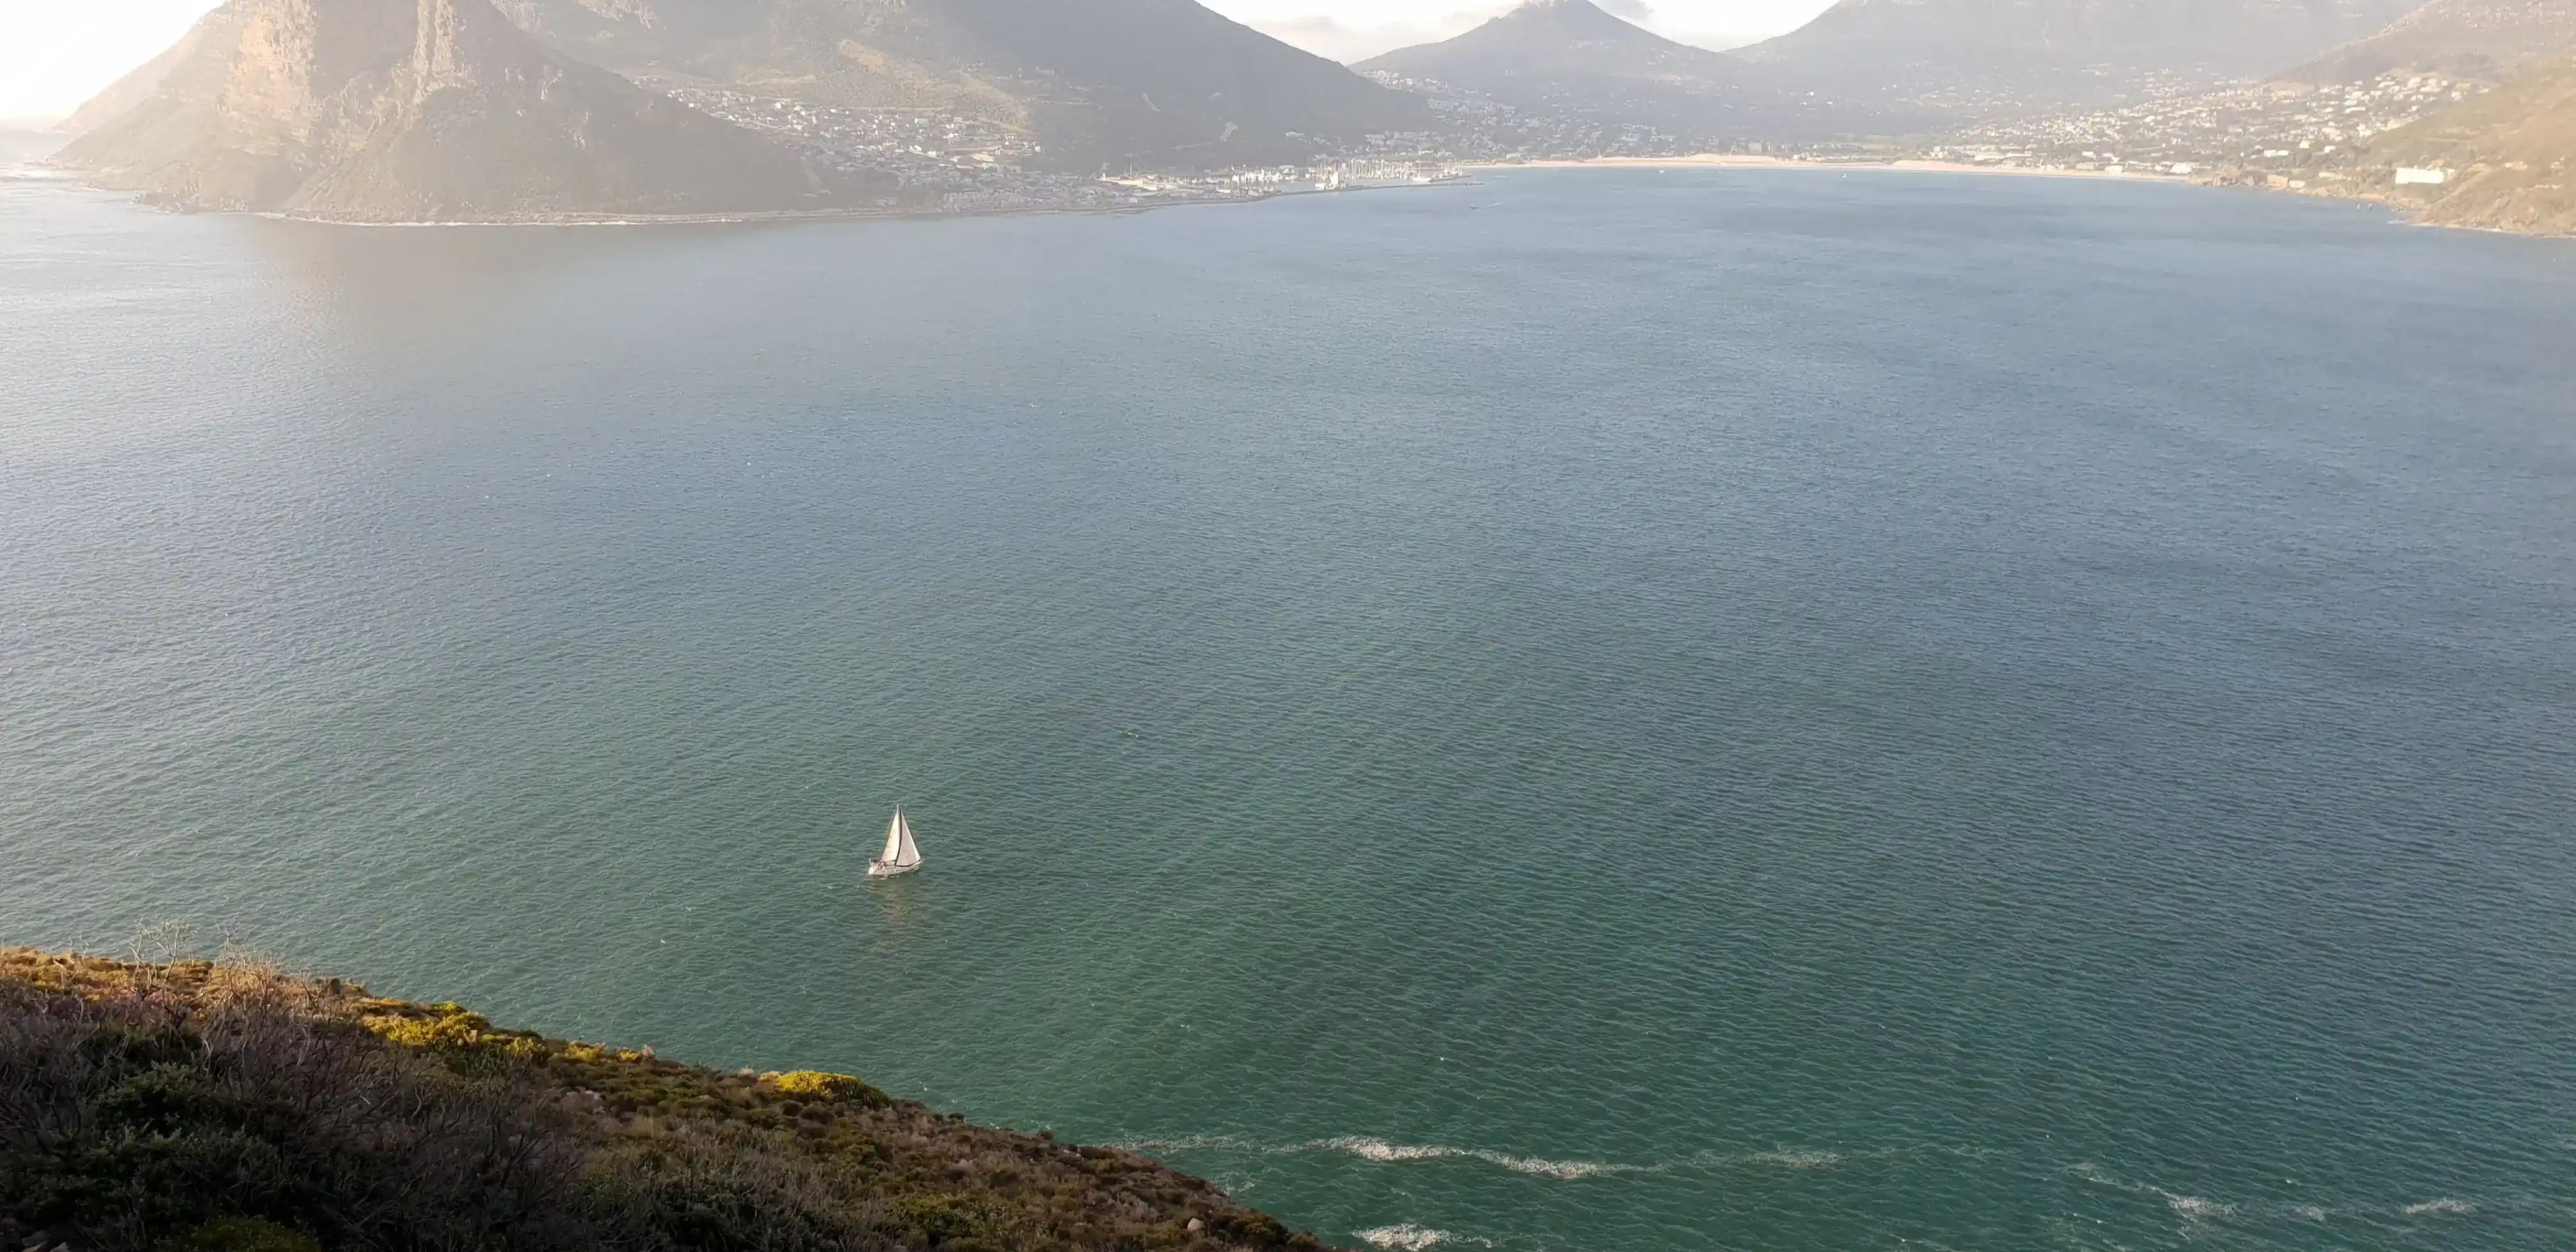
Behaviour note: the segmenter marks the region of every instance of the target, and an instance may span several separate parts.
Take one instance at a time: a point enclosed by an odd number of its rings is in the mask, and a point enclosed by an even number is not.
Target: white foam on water
[[[2406,1216],[2450,1216],[2467,1215],[2475,1212],[2475,1206],[2469,1202],[2447,1198],[2406,1205],[2401,1211]]]
[[[1132,1139],[1113,1142],[1106,1146],[1141,1153],[1170,1150],[1218,1150],[1245,1151],[1266,1154],[1275,1153],[1281,1149],[1229,1135],[1185,1135],[1176,1137]]]
[[[2297,1219],[2318,1222],[2325,1222],[2328,1218],[2328,1211],[2320,1206],[2300,1206],[2291,1209],[2291,1215]]]
[[[2238,1210],[2233,1203],[2169,1191],[2149,1183],[2132,1182],[2119,1177],[2091,1162],[2079,1162],[2064,1168],[2067,1172],[2086,1182],[2141,1196],[2151,1195],[2162,1198],[2170,1209],[2187,1223],[2195,1225],[2235,1216]],[[2325,1220],[2325,1210],[2318,1208],[2292,1209],[2293,1216],[2320,1221]]]
[[[1264,1144],[1229,1135],[1188,1135],[1120,1141],[1112,1146],[1145,1153],[1174,1150],[1227,1150],[1272,1155],[1325,1151],[1345,1153],[1371,1162],[1397,1164],[1442,1160],[1474,1160],[1532,1176],[1572,1180],[1609,1174],[1662,1172],[1664,1167],[1575,1160],[1559,1160],[1519,1156],[1487,1149],[1395,1143],[1375,1136],[1348,1135],[1284,1145]]]
[[[2069,1171],[2085,1181],[2105,1186],[2124,1187],[2124,1183],[2112,1175],[2089,1162],[2081,1162],[2069,1167]]]
[[[1147,1154],[1162,1151],[1218,1150],[1273,1155],[1319,1152],[1344,1153],[1373,1163],[1404,1164],[1448,1160],[1480,1162],[1529,1176],[1571,1181],[1618,1175],[1652,1175],[1704,1169],[1765,1168],[1807,1170],[1836,1168],[1848,1162],[1845,1154],[1830,1150],[1787,1147],[1748,1153],[1702,1154],[1676,1161],[1645,1164],[1523,1156],[1489,1149],[1437,1144],[1404,1144],[1376,1136],[1346,1135],[1287,1144],[1263,1143],[1232,1135],[1183,1135],[1118,1141],[1110,1146]]]
[[[1520,1173],[1563,1179],[1580,1179],[1602,1174],[1640,1172],[1651,1168],[1581,1161],[1557,1161],[1516,1157],[1482,1151],[1469,1154],[1476,1158]]]
[[[1399,1252],[1420,1252],[1444,1244],[1474,1244],[1487,1247],[1493,1246],[1490,1240],[1406,1223],[1353,1232],[1357,1237],[1375,1247],[1395,1250]]]
[[[1518,1156],[1489,1150],[1433,1145],[1394,1144],[1379,1138],[1360,1136],[1344,1136],[1314,1142],[1307,1147],[1343,1151],[1374,1162],[1395,1163],[1445,1159],[1473,1159],[1521,1173],[1570,1180],[1611,1173],[1644,1172],[1656,1168],[1574,1160],[1553,1160]]]
[[[1754,1153],[1743,1159],[1753,1163],[1792,1169],[1817,1169],[1830,1168],[1840,1165],[1845,1159],[1842,1154],[1833,1151],[1783,1148],[1768,1152]]]
[[[1345,1136],[1319,1142],[1321,1146],[1348,1152],[1368,1160],[1386,1162],[1424,1160],[1464,1154],[1461,1150],[1432,1146],[1395,1145],[1376,1138]]]

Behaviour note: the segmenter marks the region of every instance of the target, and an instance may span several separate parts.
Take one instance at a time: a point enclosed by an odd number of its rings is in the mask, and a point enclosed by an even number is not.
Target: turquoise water
[[[978,1119],[1143,1147],[1341,1243],[1511,1249],[2551,1248],[2576,1234],[2576,245],[2401,229],[2349,206],[2165,187],[1813,172],[1519,172],[1460,187],[1143,215],[685,230],[364,231],[152,213],[52,182],[0,183],[0,942],[123,950],[164,928],[532,1026],[722,1066],[838,1068]],[[896,802],[915,814],[928,872],[871,886],[859,874]]]

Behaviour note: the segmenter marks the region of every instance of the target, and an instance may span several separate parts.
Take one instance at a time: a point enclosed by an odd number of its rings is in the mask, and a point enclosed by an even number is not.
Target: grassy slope
[[[2416,219],[2434,224],[2500,229],[2543,234],[2576,235],[2576,103],[2576,56],[2563,56],[2492,91],[2375,139],[2356,158],[2359,176],[2377,195],[2406,208]],[[2393,187],[2390,173],[2400,165],[2452,170],[2451,180],[2440,186]]]
[[[1057,1249],[1315,1250],[1315,1240],[1135,1154],[969,1125],[836,1074],[724,1074],[623,1050],[501,1029],[458,1007],[381,999],[340,980],[300,981],[260,968],[189,961],[162,967],[0,948],[0,1233],[12,1247],[34,1229],[83,1249],[119,1249],[738,1248],[1038,1252]]]

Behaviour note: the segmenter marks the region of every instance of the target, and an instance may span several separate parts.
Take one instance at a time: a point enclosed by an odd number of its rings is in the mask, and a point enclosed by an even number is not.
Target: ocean
[[[2354,205],[2172,186],[1819,170],[1520,170],[1457,185],[1140,214],[640,229],[357,229],[161,213],[20,171],[0,191],[0,942],[148,954],[236,949],[521,1025],[717,1066],[837,1069],[973,1119],[1145,1150],[1343,1246],[1401,1249],[2545,1249],[2576,1230],[2576,244],[2408,228]],[[892,883],[861,877],[900,802],[929,866]]]

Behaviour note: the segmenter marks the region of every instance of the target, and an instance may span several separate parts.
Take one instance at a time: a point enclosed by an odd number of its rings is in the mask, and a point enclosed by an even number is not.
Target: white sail
[[[902,853],[911,847],[910,833],[899,808],[890,825],[883,851],[878,859],[883,864],[897,864]]]
[[[890,860],[896,867],[909,868],[920,865],[922,858],[916,846],[908,823],[899,809],[894,820],[893,838],[890,843]]]
[[[918,869],[922,863],[922,858],[915,844],[910,825],[899,807],[890,825],[883,851],[879,857],[869,865],[867,872],[870,877],[877,878],[896,876]]]

